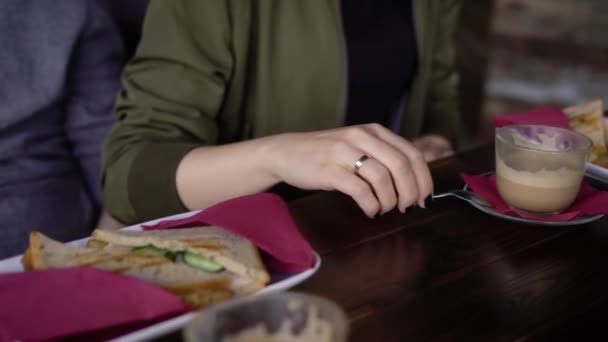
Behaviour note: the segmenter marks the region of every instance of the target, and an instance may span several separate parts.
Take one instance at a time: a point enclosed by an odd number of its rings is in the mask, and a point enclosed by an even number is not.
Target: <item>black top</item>
[[[342,14],[348,59],[348,89],[346,123],[348,125],[375,122],[388,126],[392,120],[391,116],[409,87],[417,66],[417,49],[413,21],[411,0],[342,0]]]

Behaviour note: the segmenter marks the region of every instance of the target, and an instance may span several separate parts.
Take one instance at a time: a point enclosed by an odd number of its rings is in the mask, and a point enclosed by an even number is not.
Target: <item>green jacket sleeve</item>
[[[185,211],[176,189],[175,174],[177,167],[183,156],[196,146],[215,143],[218,135],[216,117],[221,105],[232,63],[229,45],[229,23],[225,0],[204,1],[194,0],[151,0],[143,27],[143,37],[134,57],[125,68],[122,79],[122,90],[118,96],[114,110],[116,123],[105,142],[103,152],[103,175],[102,186],[105,204],[111,214],[124,223],[135,223],[158,217]]]
[[[459,81],[455,63],[454,33],[459,17],[461,4],[461,0],[441,0],[436,2],[435,16],[437,23],[433,39],[433,51],[431,71],[428,95],[426,102],[424,128],[425,132],[440,134],[445,136],[453,141],[457,139],[460,126],[460,119],[458,97],[458,85]]]

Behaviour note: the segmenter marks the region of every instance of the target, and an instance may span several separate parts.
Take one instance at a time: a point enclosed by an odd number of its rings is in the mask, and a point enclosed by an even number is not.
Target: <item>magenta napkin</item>
[[[510,114],[506,114],[495,116],[494,121],[496,127],[500,127],[515,124],[532,124],[552,126],[563,128],[571,128],[570,124],[568,119],[561,109],[550,106],[541,106],[525,112]]]
[[[594,190],[587,182],[583,181],[577,197],[572,205],[561,213],[557,215],[549,216],[539,216],[511,209],[504,201],[498,192],[494,175],[485,176],[481,175],[469,175],[465,173],[459,174],[463,180],[474,192],[494,205],[496,211],[504,214],[542,221],[567,221],[575,219],[584,215],[593,215],[608,214],[608,192]]]
[[[302,237],[295,224],[284,201],[279,196],[268,193],[262,193],[240,197],[223,202],[208,208],[188,218],[163,221],[157,224],[143,227],[145,230],[177,228],[211,225],[216,226],[248,239],[271,257],[267,265],[273,273],[289,273],[300,272],[313,267],[314,263],[314,255],[310,244]]]
[[[131,277],[86,267],[73,268],[6,274],[0,275],[0,341],[45,341],[69,338],[75,339],[97,331],[100,335],[90,335],[87,341],[100,336],[112,337],[110,330],[116,331],[129,325],[150,324],[191,311],[179,298],[153,285]]]

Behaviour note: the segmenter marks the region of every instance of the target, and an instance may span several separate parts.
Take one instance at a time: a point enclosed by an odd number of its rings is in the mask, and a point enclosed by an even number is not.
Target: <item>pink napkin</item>
[[[226,201],[206,209],[188,218],[163,221],[157,224],[149,226],[144,226],[144,230],[153,229],[161,229],[191,227],[209,225],[217,226],[248,239],[272,258],[267,262],[271,272],[284,273],[300,272],[313,267],[314,261],[313,250],[307,241],[302,237],[295,224],[284,201],[279,196],[269,193],[262,193],[237,198]]]
[[[461,172],[460,176],[465,182],[474,192],[494,205],[496,211],[505,214],[530,219],[545,221],[567,221],[572,220],[584,215],[593,215],[608,214],[608,192],[602,191],[597,191],[590,186],[587,182],[583,182],[574,203],[560,214],[552,216],[538,216],[523,212],[513,210],[505,203],[498,192],[496,185],[496,180],[494,175],[487,176],[475,175],[469,175]]]
[[[44,341],[70,338],[75,339],[98,340],[114,337],[118,331],[127,327],[150,324],[191,311],[188,307],[177,297],[153,285],[130,277],[86,267],[27,272],[0,275],[0,341]]]
[[[570,124],[568,119],[561,109],[550,106],[541,106],[525,112],[519,113],[498,115],[494,119],[495,126],[500,127],[515,124],[535,124],[553,126],[563,128],[571,128]]]

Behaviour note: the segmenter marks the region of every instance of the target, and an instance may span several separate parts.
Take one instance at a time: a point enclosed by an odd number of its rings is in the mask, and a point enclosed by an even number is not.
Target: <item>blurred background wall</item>
[[[492,117],[497,114],[515,112],[546,104],[564,106],[578,103],[597,98],[603,98],[605,107],[608,99],[608,0],[464,0],[460,25],[456,37],[459,67],[462,75],[462,109],[472,134],[481,140],[490,138],[493,134]]]

